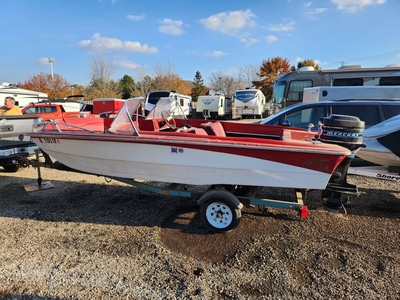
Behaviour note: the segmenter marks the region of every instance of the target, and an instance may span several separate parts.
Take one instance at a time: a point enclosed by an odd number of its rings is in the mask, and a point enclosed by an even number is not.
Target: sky
[[[400,63],[400,0],[318,0],[312,1],[290,0],[253,0],[249,1],[205,0],[200,1],[178,0],[0,0],[3,16],[0,21],[3,33],[0,54],[1,61],[0,82],[16,83],[23,82],[40,73],[59,74],[71,84],[88,85],[90,81],[90,67],[93,60],[105,60],[114,70],[111,77],[116,80],[127,74],[137,81],[143,72],[153,77],[155,68],[173,66],[173,72],[185,80],[194,80],[196,72],[200,72],[205,85],[215,71],[228,76],[237,76],[240,69],[252,66],[260,67],[263,61],[279,56],[288,59],[291,65],[297,66],[298,61],[309,59],[315,60],[322,69],[335,69],[343,65],[360,65],[364,67],[380,67]]]

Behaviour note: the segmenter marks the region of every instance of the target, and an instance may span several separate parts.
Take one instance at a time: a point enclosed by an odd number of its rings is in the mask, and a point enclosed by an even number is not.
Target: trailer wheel
[[[238,199],[232,194],[226,191],[222,190],[214,190],[206,193],[200,199],[200,217],[205,227],[209,230],[215,232],[227,232],[236,228],[240,221],[241,215],[241,211],[240,209],[242,206]]]
[[[19,164],[10,164],[8,165],[4,165],[3,167],[6,172],[8,172],[12,173],[17,172],[20,168]]]

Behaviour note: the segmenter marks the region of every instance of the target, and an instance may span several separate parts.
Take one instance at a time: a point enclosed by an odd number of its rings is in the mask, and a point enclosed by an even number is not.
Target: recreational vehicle
[[[389,86],[400,85],[400,65],[396,64],[385,67],[377,68],[363,68],[359,65],[353,66],[344,66],[338,69],[324,70],[316,70],[312,67],[304,67],[297,71],[288,73],[281,76],[275,81],[270,102],[271,106],[286,107],[303,101],[303,92],[304,88],[320,86]]]
[[[2,83],[1,85],[0,83],[0,95],[1,99],[0,100],[4,100],[5,97],[12,97],[18,102],[16,103],[19,107],[23,107],[33,102],[38,102],[44,100],[48,100],[48,95],[45,93],[30,90],[19,88],[17,85],[13,84],[6,83]]]
[[[155,91],[147,94],[145,102],[145,114],[147,115],[153,108],[160,98],[169,97],[173,98],[178,101],[179,105],[181,106],[184,111],[185,116],[191,116],[192,112],[192,97],[187,95],[180,94],[175,91]],[[172,110],[171,113],[175,113]]]
[[[265,110],[265,101],[266,99],[264,95],[261,90],[257,89],[246,89],[242,90],[237,90],[234,95],[234,101],[233,105],[237,115],[243,118],[250,117],[254,117],[258,116],[261,118],[263,117]]]
[[[217,95],[213,96],[199,96],[197,101],[196,112],[196,116],[206,118],[204,119],[211,118],[215,119],[218,118],[230,118],[232,114],[232,99],[221,95]]]

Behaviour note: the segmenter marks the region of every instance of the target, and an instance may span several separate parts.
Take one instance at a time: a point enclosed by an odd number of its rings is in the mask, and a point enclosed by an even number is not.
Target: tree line
[[[133,97],[143,96],[152,91],[161,90],[176,91],[182,94],[191,95],[194,101],[200,96],[212,93],[232,97],[236,90],[247,88],[256,88],[261,90],[268,99],[271,97],[273,84],[278,77],[289,72],[297,70],[304,66],[311,66],[317,69],[321,68],[312,60],[305,60],[298,63],[297,67],[291,66],[288,60],[280,57],[263,60],[260,67],[254,66],[248,66],[240,69],[236,77],[225,74],[221,71],[213,72],[210,76],[208,85],[205,86],[201,73],[197,71],[192,81],[187,82],[174,72],[173,64],[169,61],[164,65],[159,64],[155,66],[153,71],[154,77],[149,76],[146,67],[140,67],[135,72],[136,81],[128,74],[117,80],[112,79],[114,68],[105,59],[92,59],[90,63],[89,77],[91,82],[86,86],[70,83],[59,74],[53,74],[41,73],[30,77],[24,82],[19,82],[18,87],[47,93],[50,99],[59,99],[75,95],[84,95],[89,102],[96,98],[112,98],[127,99]]]

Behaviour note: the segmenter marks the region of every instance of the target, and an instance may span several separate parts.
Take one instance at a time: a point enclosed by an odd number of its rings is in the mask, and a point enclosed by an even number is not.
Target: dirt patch
[[[309,192],[307,204],[311,213],[307,219],[300,219],[296,211],[254,207],[243,208],[239,227],[225,234],[208,233],[200,220],[198,206],[184,198],[156,195],[115,181],[107,182],[101,177],[45,169],[41,176],[55,185],[53,189],[29,193],[24,190],[24,185],[34,183],[37,175],[35,169],[28,169],[14,174],[0,172],[1,194],[0,205],[0,295],[2,299],[257,299],[309,299],[346,298],[369,299],[397,299],[400,292],[400,196],[399,183],[350,175],[351,182],[359,185],[360,197],[350,196],[351,206],[341,209],[339,214],[328,212],[321,204],[319,191]],[[267,197],[288,199],[295,196],[291,191],[269,188],[263,191]]]

